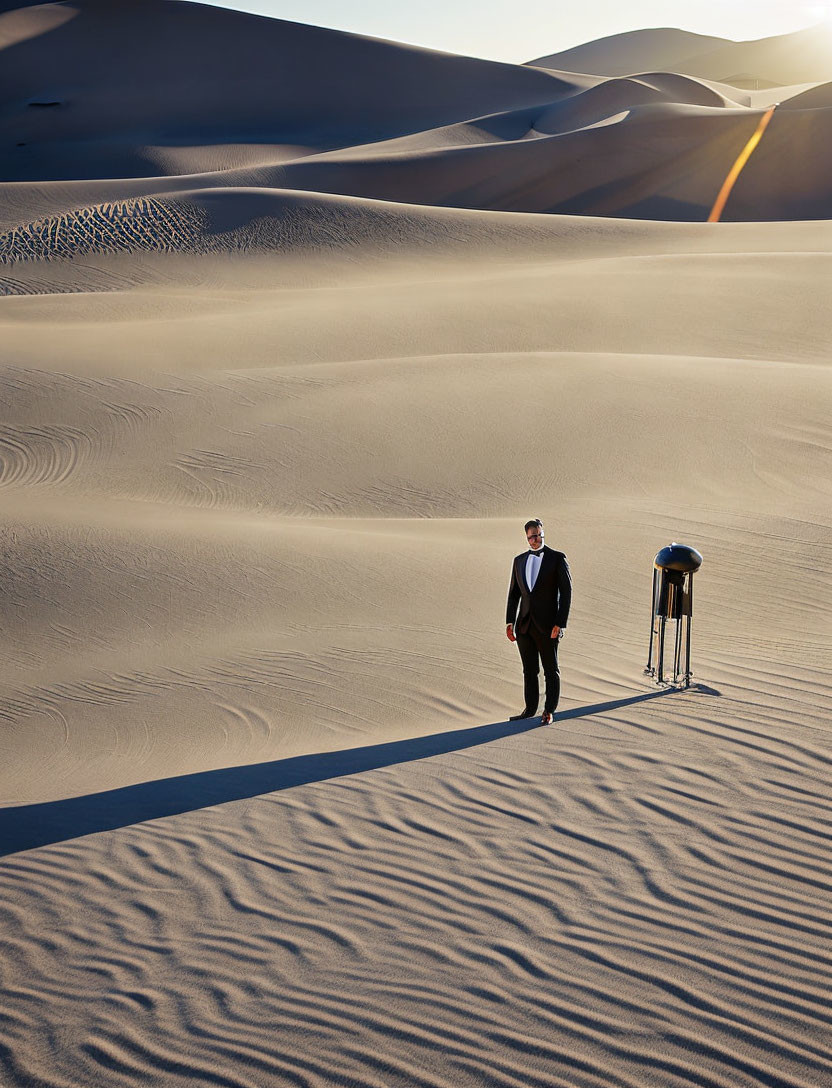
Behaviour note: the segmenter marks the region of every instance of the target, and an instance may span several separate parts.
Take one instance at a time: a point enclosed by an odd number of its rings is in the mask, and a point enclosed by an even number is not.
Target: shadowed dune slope
[[[551,134],[544,131],[550,115],[542,115],[543,132],[536,133],[536,117],[529,118],[531,138],[410,153],[398,151],[385,157],[383,147],[374,147],[370,154],[341,152],[296,162],[257,174],[259,183],[407,202],[495,210],[545,212],[674,220],[704,220],[734,159],[755,130],[760,113],[741,110],[710,110],[675,104],[628,107],[624,95],[616,113],[614,107],[592,127]],[[760,176],[757,202],[745,203],[738,193],[725,217],[733,219],[822,218],[832,214],[832,195],[826,183],[831,112],[817,111],[791,124],[797,114],[778,123],[783,144],[794,140],[806,152],[802,160],[789,159],[776,179]],[[748,175],[759,174],[756,161]]]
[[[828,82],[803,90],[782,103],[781,109],[800,110],[829,109],[832,105],[832,82]]]
[[[25,260],[30,246],[21,240],[40,234],[43,246],[55,254],[74,247],[73,232],[82,220],[95,224],[102,204],[118,207],[119,230],[141,234],[140,218],[183,189],[274,189],[340,194],[403,203],[498,211],[544,212],[704,222],[730,166],[756,129],[763,112],[734,108],[709,108],[660,102],[628,107],[626,98],[653,97],[653,90],[627,80],[626,93],[585,92],[601,102],[577,103],[579,128],[570,128],[570,110],[558,107],[492,118],[468,126],[464,142],[451,139],[397,141],[303,158],[287,164],[175,178],[3,188],[10,196],[0,247],[0,261]],[[832,215],[832,192],[827,185],[832,109],[792,110],[776,113],[764,140],[732,194],[723,216],[725,220],[820,219]],[[99,232],[102,247],[107,249],[106,232]],[[601,119],[580,127],[591,116]]]
[[[503,109],[553,101],[574,85],[542,71],[442,53],[213,7],[160,0],[82,0],[66,6],[71,18],[2,49],[0,96],[6,105],[0,127],[6,178],[83,178],[194,172],[186,157],[166,162],[166,149],[191,148],[204,167],[228,166],[227,146],[267,146],[277,156],[382,138]],[[44,9],[34,8],[0,16],[0,42],[5,22],[37,21]],[[213,164],[207,149],[216,147]]]

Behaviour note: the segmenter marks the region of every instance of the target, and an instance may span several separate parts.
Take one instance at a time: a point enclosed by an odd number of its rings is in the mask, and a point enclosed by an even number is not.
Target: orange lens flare
[[[761,118],[756,130],[743,149],[728,174],[719,193],[708,218],[708,222],[719,222],[730,194],[743,169],[761,140],[777,106],[771,106]]]

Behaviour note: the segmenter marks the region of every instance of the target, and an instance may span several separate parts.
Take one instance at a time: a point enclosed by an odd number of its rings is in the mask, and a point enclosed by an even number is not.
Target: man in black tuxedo
[[[512,721],[537,715],[539,699],[539,670],[542,662],[545,680],[545,697],[542,724],[551,724],[559,701],[560,681],[557,657],[558,642],[567,624],[571,601],[572,583],[566,555],[545,546],[543,523],[539,518],[526,522],[525,529],[530,549],[517,556],[513,561],[506,616],[508,640],[517,643],[523,666],[525,707],[522,713],[512,716]]]

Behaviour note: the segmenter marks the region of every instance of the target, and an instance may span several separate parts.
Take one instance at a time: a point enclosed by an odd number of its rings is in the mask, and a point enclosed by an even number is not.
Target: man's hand
[[[558,626],[554,626],[552,630],[551,639],[555,640],[559,638],[561,628]]]
[[[506,630],[506,634],[508,639],[512,642],[516,642],[516,639],[513,628],[513,624],[508,624]]]

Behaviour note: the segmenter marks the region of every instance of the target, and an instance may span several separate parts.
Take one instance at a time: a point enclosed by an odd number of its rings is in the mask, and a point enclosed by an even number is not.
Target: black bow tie
[[[530,550],[528,554],[531,555],[538,556],[542,556],[543,552],[543,548],[541,547],[538,551]]]

